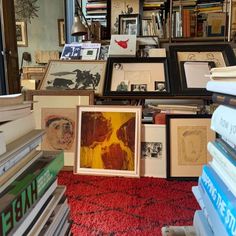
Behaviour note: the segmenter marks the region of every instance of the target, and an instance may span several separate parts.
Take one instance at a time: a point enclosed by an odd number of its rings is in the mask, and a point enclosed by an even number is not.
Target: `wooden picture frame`
[[[17,46],[22,47],[26,47],[28,46],[28,42],[27,27],[27,23],[24,21],[16,21],[16,34]]]
[[[170,94],[169,75],[168,76],[167,59],[165,58],[117,58],[108,58],[107,65],[105,80],[104,95],[107,96],[157,96],[167,95]]]
[[[119,25],[118,32],[119,34],[138,35],[136,36],[140,35],[140,15],[138,14],[128,14],[123,15],[119,15]]]
[[[211,157],[207,150],[207,142],[215,140],[216,136],[214,131],[212,131],[210,127],[211,123],[211,115],[207,115],[201,114],[197,115],[185,114],[166,114],[166,132],[167,138],[166,142],[167,148],[167,178],[170,179],[196,180],[201,174],[203,165],[208,163],[211,159]]]
[[[77,126],[78,128],[76,142],[76,162],[74,172],[75,174],[102,175],[119,176],[136,177],[140,177],[140,155],[141,121],[141,114],[142,110],[141,106],[122,106],[100,105],[94,106],[77,106]]]
[[[51,60],[48,64],[43,78],[39,86],[39,90],[56,89],[65,89],[90,90],[94,90],[96,94],[102,94],[104,83],[105,75],[106,61],[91,60],[87,61],[75,60]]]
[[[64,46],[65,44],[65,23],[64,19],[59,19],[57,20],[58,26],[58,36],[59,46]]]
[[[94,91],[83,90],[26,90],[26,100],[34,101],[33,106],[34,113],[35,117],[36,127],[38,129],[45,129],[46,131],[40,148],[44,150],[49,150],[53,151],[64,149],[64,170],[73,170],[74,162],[75,158],[76,116],[76,107],[79,105],[94,105]],[[58,126],[60,129],[58,132]]]
[[[150,124],[142,124],[141,141],[141,161],[140,166],[141,176],[151,177],[166,178],[166,126],[164,125]]]
[[[236,64],[236,59],[230,44],[225,43],[223,44],[215,44],[207,45],[209,44],[187,45],[173,45],[169,46],[170,58],[170,65],[171,65],[170,69],[171,73],[170,78],[173,91],[176,95],[189,95],[202,96],[211,95],[211,92],[207,91],[206,88],[195,88],[191,87],[191,88],[186,87],[185,78],[184,80],[183,75],[181,72],[181,61],[197,61],[201,62],[202,61],[206,62],[207,61],[214,62],[216,67],[232,66]]]

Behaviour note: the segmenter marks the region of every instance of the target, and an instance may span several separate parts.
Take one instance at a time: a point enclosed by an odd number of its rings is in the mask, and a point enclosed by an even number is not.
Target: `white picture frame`
[[[166,178],[166,126],[164,125],[150,124],[142,124],[141,133],[141,153],[140,174],[141,176],[150,177]]]

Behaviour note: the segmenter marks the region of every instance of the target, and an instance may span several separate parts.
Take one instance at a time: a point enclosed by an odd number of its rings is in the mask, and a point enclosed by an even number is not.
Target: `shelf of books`
[[[213,113],[211,121],[211,129],[215,131],[218,137],[213,141],[207,144],[207,149],[213,159],[208,164],[203,167],[202,173],[198,181],[198,186],[193,186],[193,192],[201,208],[201,210],[196,211],[194,217],[194,225],[197,235],[217,235],[221,236],[228,235],[236,235],[236,151],[236,98],[236,66],[225,67],[215,68],[211,70],[211,80],[207,83],[207,90],[213,92],[212,100],[217,104],[217,107]]]
[[[37,146],[41,143],[44,134],[44,130],[36,129],[33,112],[23,108],[19,114],[18,109],[22,109],[21,105],[25,103],[23,100],[23,95],[19,94],[17,95],[0,96],[0,111],[1,115],[0,130],[0,215],[0,235],[70,235],[70,229],[71,223],[69,217],[69,208],[65,194],[66,187],[57,184],[57,175],[64,165],[64,155],[63,151],[46,151],[36,150]],[[9,116],[9,110],[11,115]]]

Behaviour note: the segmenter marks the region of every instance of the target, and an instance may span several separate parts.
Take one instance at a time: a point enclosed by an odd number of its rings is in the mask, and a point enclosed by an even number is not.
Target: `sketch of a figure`
[[[178,127],[177,133],[178,135],[178,164],[181,165],[201,165],[206,163],[207,161],[207,146],[206,148],[207,139],[206,134],[207,136],[207,128],[203,126],[191,126],[193,127],[186,126],[185,126]]]

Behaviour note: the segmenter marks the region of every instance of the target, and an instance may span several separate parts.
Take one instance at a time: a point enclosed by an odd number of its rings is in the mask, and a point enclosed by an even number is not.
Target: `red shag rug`
[[[80,235],[83,236],[89,235],[110,236],[116,236],[120,235],[124,236],[137,235],[143,236],[152,235],[156,236],[161,235],[161,227],[168,225],[192,225],[195,210],[200,208],[191,191],[191,187],[198,182],[182,181],[169,181],[162,179],[146,177],[136,178],[110,177],[93,176],[75,175],[71,172],[66,172],[62,171],[59,175],[59,184],[66,185],[67,189],[66,193],[71,210],[72,230],[74,236]]]

